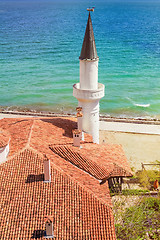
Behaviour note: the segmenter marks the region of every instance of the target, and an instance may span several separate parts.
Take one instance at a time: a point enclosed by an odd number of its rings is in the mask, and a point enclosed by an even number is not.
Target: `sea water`
[[[91,14],[97,50],[99,58],[99,81],[105,85],[105,96],[100,102],[100,113],[111,116],[146,117],[156,117],[160,116],[160,1],[84,1],[69,0],[57,1],[14,1],[1,1],[0,2],[0,104],[1,108],[27,110],[73,113],[77,105],[77,101],[72,94],[72,84],[79,82],[79,58],[85,32],[88,15],[87,9],[92,3],[96,10]]]

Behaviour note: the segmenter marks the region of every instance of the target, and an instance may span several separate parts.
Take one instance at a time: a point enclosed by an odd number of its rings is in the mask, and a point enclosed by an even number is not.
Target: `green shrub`
[[[154,198],[152,197],[148,197],[150,198],[147,198],[141,202],[141,206],[144,208],[148,209],[149,210],[160,211],[160,199]]]
[[[142,195],[140,194],[145,193],[149,192],[149,190],[145,190],[133,189],[124,189],[126,190],[122,190],[122,194],[125,195]]]
[[[126,210],[122,217],[122,224],[118,224],[116,225],[116,229],[117,239],[120,240],[129,240],[152,239],[159,240],[160,236],[158,231],[160,228],[160,220],[159,222],[160,216],[160,198],[155,198],[149,197],[151,198],[144,198],[138,205],[130,207],[131,208],[126,209]]]
[[[155,181],[155,180],[160,178],[159,172],[158,171],[150,170],[142,170],[144,171],[139,171],[137,174],[137,175],[140,185],[146,189],[151,189],[153,186],[152,187],[153,183],[151,183]]]

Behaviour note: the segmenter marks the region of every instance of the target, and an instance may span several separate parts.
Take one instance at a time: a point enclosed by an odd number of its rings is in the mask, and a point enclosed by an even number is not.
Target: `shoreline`
[[[8,111],[4,110],[3,112],[1,109],[0,114],[0,115],[4,115],[9,117],[10,118],[15,115],[15,116],[20,117],[57,117],[76,117],[76,114],[66,113],[57,113],[47,112],[29,111],[11,111],[13,110]],[[100,121],[109,122],[117,122],[126,123],[143,124],[160,125],[160,119],[152,118],[134,117],[114,117],[100,114]]]

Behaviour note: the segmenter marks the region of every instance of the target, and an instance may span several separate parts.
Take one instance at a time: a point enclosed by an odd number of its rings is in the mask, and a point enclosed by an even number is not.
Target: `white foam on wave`
[[[135,106],[144,107],[145,108],[150,107],[150,104],[134,104]]]
[[[142,104],[136,103],[131,99],[128,97],[125,98],[130,101],[134,106],[141,107],[145,108],[150,107],[150,104]]]

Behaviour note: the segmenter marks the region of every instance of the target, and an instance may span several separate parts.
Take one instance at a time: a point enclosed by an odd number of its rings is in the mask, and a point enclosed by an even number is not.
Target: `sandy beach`
[[[142,169],[142,164],[140,163],[146,164],[151,163],[155,163],[157,160],[160,161],[160,135],[156,134],[133,133],[127,132],[121,132],[104,130],[100,130],[100,143],[106,142],[105,143],[121,144],[129,162],[134,171],[136,171]],[[149,169],[148,165],[147,167],[146,165],[146,169]]]
[[[151,163],[155,163],[157,160],[160,161],[160,125],[159,121],[155,122],[155,120],[151,121],[145,120],[118,119],[114,118],[115,119],[111,119],[105,118],[107,119],[101,119],[100,124],[100,144],[107,143],[117,144],[121,144],[129,162],[134,171],[142,169],[141,163],[146,164]],[[14,118],[35,117],[39,117],[48,116],[46,117],[61,116],[57,114],[52,115],[48,114],[30,113],[22,113],[14,112],[12,113],[0,113],[0,119],[7,118]],[[146,166],[146,170],[150,167]]]
[[[100,143],[106,142],[105,143],[121,144],[129,162],[134,171],[136,171],[142,169],[142,163],[147,164],[156,163],[157,160],[160,161],[160,125],[157,124],[131,123],[109,122],[100,122]],[[149,169],[149,166],[145,166],[146,169]],[[152,168],[154,168],[153,165]]]

